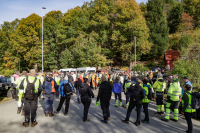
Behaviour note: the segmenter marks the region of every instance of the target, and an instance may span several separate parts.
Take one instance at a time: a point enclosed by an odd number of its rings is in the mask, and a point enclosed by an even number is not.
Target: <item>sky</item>
[[[47,8],[43,11],[43,15],[53,10],[59,10],[63,13],[67,12],[68,10],[77,6],[82,6],[84,2],[89,2],[92,0],[0,0],[0,24],[3,24],[4,21],[6,21],[10,22],[16,19],[17,18],[19,19],[28,17],[30,15],[33,13],[35,13],[41,16],[42,16],[42,7],[46,7]],[[146,3],[148,0],[136,0],[137,3],[141,3],[142,2]]]

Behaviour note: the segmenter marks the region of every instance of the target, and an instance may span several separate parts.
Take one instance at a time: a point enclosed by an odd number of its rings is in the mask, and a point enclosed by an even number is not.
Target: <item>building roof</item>
[[[169,51],[165,51],[165,60],[169,61],[173,61],[177,60],[180,56],[180,53],[176,50],[171,50]]]

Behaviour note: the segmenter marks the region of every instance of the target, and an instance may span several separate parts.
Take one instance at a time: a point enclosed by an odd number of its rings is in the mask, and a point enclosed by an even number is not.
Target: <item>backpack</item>
[[[67,96],[72,95],[73,95],[71,87],[69,83],[65,83],[64,86],[64,90],[63,90],[65,95]]]
[[[28,80],[28,76],[26,79],[27,83],[26,92],[25,90],[25,95],[24,95],[26,99],[31,100],[35,99],[34,98],[35,92],[35,85],[34,85],[37,79],[36,77],[34,81],[32,82],[34,83],[30,83]]]
[[[47,81],[45,81],[45,90],[44,88],[45,94],[50,95],[52,91],[52,83]]]
[[[138,93],[140,93],[138,88],[134,88],[132,94],[131,93],[132,97],[132,100],[137,103],[138,101],[139,103],[140,98],[140,94]]]
[[[200,97],[200,93],[196,92],[195,92],[191,94],[192,96],[192,100],[191,105],[192,109],[199,109],[200,107],[200,100],[199,102]]]
[[[152,90],[149,86],[148,89],[148,97],[147,95],[148,99],[152,100]]]
[[[82,95],[86,94],[88,92],[84,90],[84,89],[86,85],[87,84],[82,84],[79,90],[79,93]]]

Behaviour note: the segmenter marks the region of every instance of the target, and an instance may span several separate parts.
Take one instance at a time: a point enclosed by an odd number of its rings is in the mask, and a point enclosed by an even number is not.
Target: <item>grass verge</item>
[[[0,97],[0,103],[11,100],[12,98],[11,96],[10,98],[4,97]]]

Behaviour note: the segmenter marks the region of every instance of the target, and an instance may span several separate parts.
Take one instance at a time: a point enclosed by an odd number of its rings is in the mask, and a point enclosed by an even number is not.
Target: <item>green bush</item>
[[[141,64],[137,64],[137,66],[132,67],[132,71],[138,71],[136,72],[141,71],[139,72],[149,71],[149,68]]]
[[[148,68],[157,66],[157,64],[152,62],[147,64],[144,66],[148,67]]]

